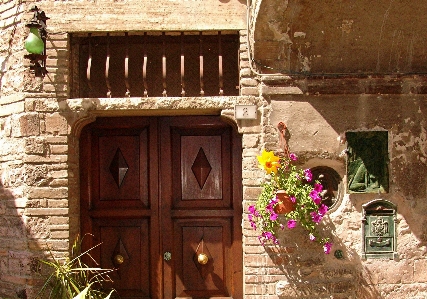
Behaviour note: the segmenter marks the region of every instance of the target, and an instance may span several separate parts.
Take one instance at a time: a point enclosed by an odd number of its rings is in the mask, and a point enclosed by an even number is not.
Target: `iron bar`
[[[88,60],[86,74],[87,79],[88,83],[89,89],[92,90],[91,78],[91,74],[92,56],[92,48],[91,37],[91,33],[89,33],[88,36],[89,41],[88,50]]]
[[[203,74],[204,76],[203,69],[203,36],[201,31],[199,34],[199,53],[200,71],[200,96],[204,96],[204,87]]]
[[[112,95],[111,90],[111,86],[109,80],[109,75],[110,59],[111,55],[110,54],[110,35],[111,34],[107,33],[107,53],[105,71],[105,75],[107,90],[107,97],[111,97]]]
[[[223,86],[223,61],[222,50],[222,46],[221,31],[219,31],[218,34],[218,49],[219,53],[218,53],[219,77],[219,94],[221,97],[224,93]]]
[[[162,43],[163,47],[162,64],[162,71],[163,87],[163,91],[162,95],[165,97],[167,96],[166,85],[166,36],[164,31],[162,34],[163,41]]]
[[[184,97],[185,95],[185,69],[184,64],[185,66],[184,46],[184,32],[181,32],[181,65],[180,63],[181,69],[181,88],[182,86],[181,96]]]
[[[126,32],[125,35],[126,43],[126,47],[125,52],[126,50],[125,59],[125,81],[126,91],[125,96],[130,97],[130,93],[129,74],[129,41],[128,32]]]
[[[148,92],[147,75],[147,60],[148,62],[147,55],[147,49],[146,51],[147,43],[147,32],[144,32],[143,45],[144,52],[143,65],[143,78],[144,92],[144,96],[147,97],[148,97]]]

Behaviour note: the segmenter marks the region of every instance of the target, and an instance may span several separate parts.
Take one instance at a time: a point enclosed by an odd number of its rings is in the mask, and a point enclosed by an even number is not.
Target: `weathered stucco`
[[[360,1],[330,1],[261,0],[255,1],[258,8],[253,14],[254,32],[254,51],[255,59],[260,62],[260,67],[266,72],[319,73],[360,73],[426,73],[425,61],[427,57],[425,34],[424,34],[427,18],[423,12],[427,9],[427,4],[421,1],[397,1],[381,0],[373,2],[368,0]],[[271,70],[261,67],[261,64],[275,69]]]
[[[47,1],[27,2],[3,1],[0,7],[0,85],[0,298],[33,298],[39,287],[37,259],[47,255],[50,248],[56,257],[65,257],[79,229],[79,131],[98,116],[153,115],[221,115],[236,126],[242,136],[243,202],[245,211],[243,217],[244,299],[337,298],[427,298],[427,81],[425,76],[427,57],[424,29],[427,22],[423,13],[427,7],[420,1],[283,1],[275,0],[251,1],[249,30],[245,31],[246,1],[195,0],[181,1],[114,1],[97,1]],[[220,30],[240,30],[240,96],[232,97],[93,98],[70,99],[70,65],[75,58],[69,55],[69,32],[108,32],[166,30]],[[318,246],[301,237],[299,229],[280,232],[280,246],[261,246],[247,219],[247,207],[255,202],[260,192],[265,173],[258,167],[256,157],[263,148],[279,151],[277,125],[281,120],[288,126],[290,150],[297,153],[302,167],[329,166],[342,178],[340,198],[322,226],[334,244],[331,254],[326,256]],[[349,194],[346,189],[346,145],[339,140],[348,131],[374,131],[388,131],[390,191],[382,194]],[[362,205],[376,199],[385,199],[397,206],[397,259],[362,259]],[[36,3],[51,18],[48,22],[47,59],[48,75],[43,78],[35,78],[29,71],[23,47],[29,6]],[[259,110],[256,120],[234,120],[235,104],[255,104]],[[343,250],[344,258],[339,260],[333,254],[336,249]],[[254,50],[247,51],[248,35]],[[281,70],[280,76],[265,75]],[[336,73],[340,76],[323,75],[319,73]],[[262,63],[275,69],[263,68]]]

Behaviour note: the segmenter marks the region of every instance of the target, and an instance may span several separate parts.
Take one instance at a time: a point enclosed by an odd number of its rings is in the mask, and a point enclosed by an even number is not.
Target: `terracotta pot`
[[[275,213],[280,214],[286,214],[294,210],[295,210],[295,206],[297,205],[290,200],[290,196],[287,194],[285,190],[278,190],[276,193],[276,197],[278,201],[278,203],[274,208]]]

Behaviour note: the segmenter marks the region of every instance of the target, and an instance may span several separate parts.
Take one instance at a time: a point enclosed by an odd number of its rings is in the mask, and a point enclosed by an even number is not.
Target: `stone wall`
[[[245,298],[423,298],[427,296],[426,256],[427,234],[426,174],[427,120],[426,79],[421,75],[331,78],[308,78],[264,75],[252,60],[254,52],[248,52],[247,38],[254,38],[255,22],[246,32],[245,1],[196,1],[144,1],[144,7],[137,1],[49,1],[25,2],[3,1],[1,5],[0,80],[0,298],[33,298],[38,289],[37,259],[52,253],[59,258],[66,256],[71,242],[79,230],[79,131],[98,116],[206,114],[222,115],[236,123],[243,138],[242,169],[245,214],[243,223],[244,281]],[[70,64],[68,32],[168,30],[240,30],[240,97],[178,98],[131,98],[69,99]],[[261,246],[247,220],[247,207],[257,199],[265,173],[258,168],[256,157],[263,148],[280,151],[276,126],[279,121],[285,122],[290,132],[289,147],[299,155],[303,167],[326,165],[336,170],[342,178],[342,187],[346,182],[346,164],[342,152],[346,147],[337,140],[347,131],[386,130],[389,137],[390,192],[383,194],[350,194],[343,192],[339,202],[326,218],[324,229],[334,242],[332,254],[324,255],[320,247],[301,238],[297,229],[280,234],[280,246]],[[397,206],[397,259],[362,259],[362,204],[378,198],[389,200]],[[24,26],[30,15],[27,10],[35,3],[51,18],[48,22],[47,63],[48,74],[43,78],[36,78],[28,71],[28,62],[24,60],[23,42],[28,30]],[[234,120],[235,104],[257,104],[258,120]],[[261,1],[253,1],[251,10],[254,14],[263,9]],[[344,259],[337,259],[333,254],[336,249],[342,250]],[[266,15],[257,25],[265,26],[269,19]],[[182,18],[182,14],[194,15],[198,18]]]
[[[332,168],[341,176],[344,189],[340,200],[328,214],[324,227],[334,242],[332,253],[339,249],[343,252],[343,258],[336,258],[333,254],[325,255],[311,243],[301,237],[298,230],[286,231],[280,235],[280,246],[261,247],[249,223],[245,223],[245,283],[247,298],[424,298],[427,293],[427,282],[423,272],[426,268],[426,235],[424,226],[426,222],[426,117],[427,99],[425,94],[424,51],[421,46],[422,29],[406,26],[418,11],[415,3],[380,1],[368,4],[337,1],[333,3],[328,1],[311,2],[263,0],[252,2],[249,33],[253,68],[257,71],[258,86],[263,115],[260,121],[262,128],[257,133],[259,144],[249,153],[253,173],[244,173],[246,208],[256,200],[260,191],[258,180],[264,173],[256,168],[256,155],[263,147],[280,152],[276,125],[282,120],[289,130],[289,145],[292,152],[296,152],[304,167],[327,166]],[[390,192],[379,194],[357,194],[348,192],[345,152],[346,145],[339,142],[347,131],[387,131],[390,184]],[[376,199],[388,200],[397,206],[397,257],[393,259],[363,259],[362,205]],[[412,65],[399,66],[395,59],[398,51],[401,58],[416,57],[420,60]],[[402,40],[411,35],[414,47],[408,52],[411,42]],[[415,60],[404,59],[407,64]]]
[[[327,166],[336,170],[341,175],[344,187],[347,179],[345,156],[340,155],[346,147],[337,140],[347,131],[387,130],[389,137],[390,192],[385,194],[348,194],[347,189],[338,203],[328,214],[324,224],[324,232],[331,236],[334,244],[331,254],[324,255],[321,248],[300,236],[301,230],[286,230],[280,234],[280,246],[259,246],[257,235],[246,222],[245,229],[245,252],[246,294],[254,294],[246,298],[410,298],[425,298],[427,289],[424,272],[426,260],[425,256],[426,190],[426,166],[425,159],[426,137],[426,97],[418,95],[345,95],[289,95],[276,93],[260,95],[269,111],[264,114],[265,120],[261,134],[266,147],[280,152],[276,127],[279,120],[287,124],[291,137],[288,143],[292,152],[296,152],[303,163],[302,167]],[[375,199],[389,200],[397,206],[397,259],[362,259],[362,205]],[[255,202],[260,191],[258,178],[262,176],[262,172],[257,175],[252,173],[250,179],[246,174],[245,191],[246,207]],[[255,152],[251,152],[252,170],[256,172]],[[334,256],[335,250],[341,250],[344,255],[342,260]]]

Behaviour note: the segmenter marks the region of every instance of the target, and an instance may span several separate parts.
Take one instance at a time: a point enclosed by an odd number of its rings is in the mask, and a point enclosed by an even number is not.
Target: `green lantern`
[[[38,28],[34,27],[30,27],[30,33],[28,37],[25,42],[25,48],[29,53],[34,54],[42,54],[44,50],[44,43],[40,36]]]

